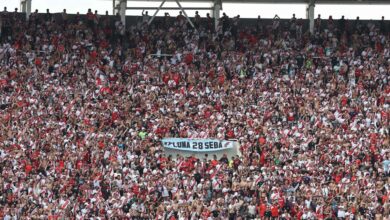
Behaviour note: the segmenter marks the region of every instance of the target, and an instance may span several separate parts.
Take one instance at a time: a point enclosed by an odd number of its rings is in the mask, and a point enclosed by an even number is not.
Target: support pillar
[[[213,18],[214,16],[215,25],[215,29],[217,29],[219,20],[220,18],[220,12],[222,8],[222,1],[218,0],[215,0],[213,9],[212,14]]]
[[[20,3],[20,12],[25,13],[26,11],[26,7],[25,0],[21,0]]]
[[[113,15],[115,16],[118,12],[119,11],[115,8],[117,7],[116,0],[112,0],[113,8]]]
[[[26,16],[27,20],[29,20],[31,13],[32,0],[26,0]]]
[[[121,21],[124,26],[126,26],[126,12],[127,4],[127,0],[121,0],[120,4],[120,8],[119,13],[120,13]]]
[[[31,6],[32,0],[21,0],[20,2],[21,12],[26,14],[26,19],[28,20],[30,18],[31,12]]]
[[[307,8],[307,19],[309,19],[309,29],[310,33],[314,34],[314,12],[315,4],[315,0],[310,0],[309,4]]]

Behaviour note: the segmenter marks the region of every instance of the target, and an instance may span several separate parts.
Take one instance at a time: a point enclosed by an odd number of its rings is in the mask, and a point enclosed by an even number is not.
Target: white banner
[[[235,146],[236,142],[237,141],[210,139],[199,139],[179,138],[164,138],[163,140],[162,138],[162,143],[165,148],[179,150],[197,152],[202,152],[219,151],[224,150],[231,149]]]

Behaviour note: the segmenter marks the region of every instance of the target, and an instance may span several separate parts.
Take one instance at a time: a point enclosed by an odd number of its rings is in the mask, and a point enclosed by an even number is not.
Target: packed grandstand
[[[240,18],[223,15],[216,29],[211,18],[192,17],[196,30],[191,27],[183,16],[162,18],[149,25],[141,17],[136,24],[124,28],[118,16],[97,15],[91,12],[85,15],[68,15],[65,10],[62,14],[32,13],[29,20],[19,13],[1,12],[0,86],[0,218],[9,219],[204,219],[390,219],[389,81],[390,75],[390,56],[389,25],[383,21],[316,19],[314,34],[307,32],[305,20],[298,19],[282,20],[277,17],[267,23],[258,18],[255,25],[239,26]],[[240,154],[231,156],[208,153],[201,156],[166,155],[162,138],[237,140]]]

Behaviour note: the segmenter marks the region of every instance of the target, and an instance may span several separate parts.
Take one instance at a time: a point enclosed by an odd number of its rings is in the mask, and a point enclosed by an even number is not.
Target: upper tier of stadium
[[[220,13],[222,9],[224,3],[238,3],[281,4],[307,4],[306,13],[306,18],[310,21],[309,23],[310,31],[313,31],[314,27],[314,18],[315,20],[314,11],[316,5],[325,4],[353,5],[390,5],[390,1],[386,0],[246,0],[242,1],[232,0],[167,0],[146,0],[149,2],[161,2],[160,7],[133,7],[131,2],[137,2],[134,0],[106,0],[108,1],[112,1],[112,6],[113,14],[120,14],[122,23],[125,24],[126,22],[126,11],[138,9],[143,10],[156,10],[152,17],[149,19],[152,21],[159,11],[164,9],[175,10],[180,10],[183,12],[184,16],[188,18],[186,10],[209,10],[215,19],[216,23],[220,17]],[[20,0],[21,4],[21,11],[26,13],[27,19],[31,13],[31,10],[33,2],[32,0]],[[211,3],[212,7],[182,7],[181,2],[207,2]],[[165,2],[177,2],[177,7],[164,7]],[[189,20],[190,24],[192,22]]]

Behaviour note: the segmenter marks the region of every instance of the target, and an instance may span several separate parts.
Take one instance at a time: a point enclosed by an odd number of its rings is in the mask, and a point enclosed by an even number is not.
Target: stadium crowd
[[[192,18],[197,30],[193,29],[182,15],[172,18],[168,14],[148,27],[146,14],[136,25],[127,28],[116,18],[89,12],[85,15],[70,16],[65,11],[60,15],[34,12],[27,22],[20,13],[1,12],[0,86],[0,218],[6,219],[161,219],[233,219],[390,219],[390,168],[389,121],[390,35],[384,21],[366,22],[317,18],[313,35],[303,29],[304,21],[295,17],[284,22],[276,16],[269,26],[259,17],[255,27],[239,26],[240,18],[223,15],[216,29],[212,18]],[[203,158],[165,155],[160,141],[164,137],[239,139],[241,156],[217,158],[211,154]]]

